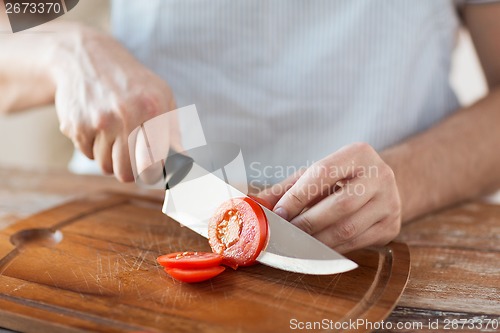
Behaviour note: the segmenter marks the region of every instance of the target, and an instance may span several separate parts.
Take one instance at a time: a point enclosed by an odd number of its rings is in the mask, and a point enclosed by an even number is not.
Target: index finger
[[[304,173],[283,195],[276,204],[274,211],[279,215],[285,219],[290,220],[295,217],[318,198],[324,196],[331,191],[332,188],[339,179],[328,176],[328,173],[325,167],[320,164],[308,168]]]
[[[296,182],[302,175],[306,170],[305,168],[297,171],[290,176],[279,183],[275,184],[270,187],[258,192],[255,196],[270,203],[273,208],[279,200]]]
[[[360,145],[354,144],[342,148],[324,159],[314,164],[309,168],[305,172],[285,194],[281,198],[276,204],[274,212],[286,219],[291,220],[300,214],[303,210],[316,202],[321,198],[332,193],[337,183],[341,180],[355,178],[359,171],[363,172],[364,161],[368,157],[363,148],[365,145]]]

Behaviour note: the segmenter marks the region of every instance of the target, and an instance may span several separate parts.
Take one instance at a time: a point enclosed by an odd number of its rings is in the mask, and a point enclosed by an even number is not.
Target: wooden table
[[[449,209],[413,222],[403,227],[399,240],[407,243],[410,247],[411,261],[411,274],[407,287],[395,309],[387,320],[375,327],[377,332],[432,332],[437,330],[459,332],[495,332],[500,330],[500,206],[477,201]],[[106,191],[116,191],[162,197],[162,193],[140,190],[133,184],[120,184],[111,177],[76,176],[64,171],[31,171],[0,168],[0,230],[18,220],[43,210],[93,192]]]

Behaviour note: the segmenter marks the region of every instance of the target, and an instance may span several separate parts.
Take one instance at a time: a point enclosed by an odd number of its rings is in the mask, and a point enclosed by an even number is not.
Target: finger
[[[295,183],[303,174],[307,170],[304,168],[297,171],[293,174],[279,183],[275,184],[268,188],[261,191],[254,196],[256,196],[266,201],[274,207],[278,201],[283,195],[286,191],[290,189]]]
[[[96,133],[88,127],[83,124],[73,125],[66,122],[60,122],[60,132],[62,133],[72,141],[75,148],[82,152],[84,155],[90,159],[94,159],[94,153],[93,148],[95,140]]]
[[[342,244],[333,247],[334,250],[341,253],[345,253],[371,246],[383,246],[389,243],[399,234],[400,228],[400,222],[396,219],[388,218],[377,223],[367,230],[358,236]]]
[[[164,166],[165,160],[155,161],[151,147],[151,143],[142,125],[137,133],[135,143],[134,160],[130,162],[135,163],[136,173],[136,177],[142,184],[153,185],[164,178]]]
[[[115,176],[119,181],[124,182],[130,182],[134,180],[129,156],[128,145],[126,135],[119,135],[116,139],[113,145],[112,150],[113,169]]]
[[[327,195],[331,190],[331,178],[327,176],[316,174],[318,167],[309,167],[303,174],[281,197],[275,205],[275,212],[288,220],[295,218],[298,214],[320,197]],[[320,171],[322,174],[324,171]]]
[[[377,190],[373,183],[360,178],[347,181],[343,187],[325,198],[309,209],[295,217],[290,222],[306,232],[310,234],[315,234],[330,226],[334,227],[336,223],[354,214],[365,206],[374,196]],[[366,207],[372,208],[370,205]]]
[[[372,165],[371,161],[374,151],[364,147],[369,145],[354,144],[343,148],[331,155],[310,167],[306,171],[286,193],[282,196],[276,204],[276,209],[281,211],[286,219],[293,219],[307,207],[320,198],[333,192],[336,183],[341,180],[354,178],[360,172],[364,172],[368,165]]]
[[[138,174],[140,174],[151,165],[154,163],[154,157],[150,147],[150,143],[142,125],[141,125],[137,133],[135,143],[135,162]]]
[[[113,174],[112,148],[115,140],[115,137],[108,132],[102,131],[97,134],[94,144],[93,149],[93,153],[96,161],[102,170],[106,174]]]
[[[313,236],[325,244],[331,247],[335,247],[348,242],[359,236],[371,227],[389,216],[386,210],[377,199],[372,199],[363,206],[363,207],[353,214],[342,219],[318,232],[313,234]]]
[[[96,134],[92,133],[88,132],[89,133],[79,133],[74,136],[73,136],[72,140],[74,145],[76,149],[80,150],[85,156],[92,160],[95,160],[94,147],[96,137],[94,135]]]
[[[69,99],[66,90],[57,88],[55,95],[55,103],[57,115],[58,115],[60,132],[62,133],[72,141],[75,148],[82,152],[84,155],[90,159],[94,159],[93,151],[93,147],[96,134],[94,130],[79,118],[83,112],[74,99]],[[63,82],[62,87],[68,86],[67,82]],[[71,117],[67,114],[70,113]]]

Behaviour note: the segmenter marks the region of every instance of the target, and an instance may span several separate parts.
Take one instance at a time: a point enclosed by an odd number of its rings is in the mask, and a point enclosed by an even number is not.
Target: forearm
[[[498,128],[500,121],[500,87],[491,91],[489,95],[475,104],[468,108],[461,110],[438,125],[400,144],[382,152],[382,157],[394,170],[402,202],[402,215],[403,221],[408,221],[414,218],[437,209],[484,194],[490,193],[500,187],[500,132]]]
[[[13,34],[9,33],[0,34],[0,89],[1,93],[0,102],[0,114],[21,110],[31,107],[48,104],[54,102],[55,88],[53,77],[54,66],[58,66],[56,54],[61,47],[77,35],[80,26],[74,23],[60,22],[52,22],[26,32]],[[8,30],[8,20],[3,7],[4,3],[0,2],[0,29]]]
[[[0,49],[0,91],[2,91],[2,96],[0,99],[0,113],[16,111],[38,105],[48,104],[53,101],[55,89],[48,73],[49,64],[48,60],[51,49],[51,40],[54,34],[49,33],[45,34],[37,34],[15,35],[5,34],[0,36],[0,43],[2,46]]]

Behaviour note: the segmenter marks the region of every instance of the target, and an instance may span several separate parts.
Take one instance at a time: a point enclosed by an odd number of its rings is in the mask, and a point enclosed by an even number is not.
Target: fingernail
[[[288,215],[285,209],[281,207],[278,207],[274,209],[274,212],[278,215],[282,217],[282,218],[286,220],[288,219]]]

